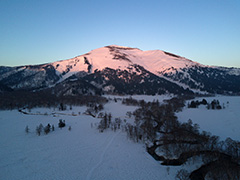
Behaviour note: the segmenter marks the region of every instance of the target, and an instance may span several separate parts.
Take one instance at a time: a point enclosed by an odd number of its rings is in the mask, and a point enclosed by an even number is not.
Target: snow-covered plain
[[[138,180],[153,179],[173,179],[173,175],[179,168],[169,169],[174,172],[169,175],[165,166],[162,166],[156,161],[146,152],[144,144],[139,143],[135,143],[127,139],[126,134],[120,130],[113,132],[110,129],[100,134],[96,127],[91,127],[91,124],[99,123],[100,119],[82,114],[84,113],[87,107],[72,107],[74,109],[58,113],[65,113],[52,115],[53,112],[59,112],[52,109],[39,108],[31,110],[32,114],[40,113],[43,115],[27,115],[19,113],[17,110],[9,111],[0,111],[0,179],[7,180],[62,180],[110,180],[114,179],[119,180],[134,179]],[[110,103],[105,105],[105,110],[112,113],[114,117],[119,117],[124,118],[127,111],[132,111],[138,107],[125,106],[118,102],[111,101]],[[49,123],[55,125],[55,131],[51,132],[47,135],[43,134],[36,136],[35,128],[41,123],[45,126]],[[65,119],[67,127],[60,129],[57,127],[59,119]],[[25,128],[28,125],[31,131],[26,135]],[[71,132],[67,129],[71,126]],[[73,113],[77,116],[72,116]]]
[[[82,113],[88,108],[84,107],[75,107],[71,110],[60,112],[56,109],[38,108],[30,110],[33,115],[27,115],[20,113],[16,110],[10,111],[0,111],[0,179],[7,180],[62,180],[113,180],[124,180],[128,179],[135,180],[157,179],[168,180],[174,180],[176,172],[182,168],[189,170],[196,169],[196,165],[187,164],[180,167],[175,166],[167,167],[162,165],[156,161],[146,152],[145,145],[141,143],[135,143],[126,138],[126,133],[119,130],[115,132],[107,130],[100,134],[95,125],[101,120]],[[208,102],[211,99],[218,99],[221,103],[225,103],[226,108],[222,110],[207,110],[204,106],[197,109],[185,109],[177,115],[180,121],[186,121],[191,118],[194,123],[200,124],[200,128],[224,138],[229,136],[233,139],[240,140],[239,128],[240,122],[240,113],[239,109],[240,101],[240,97],[216,97],[212,98],[205,98]],[[121,101],[116,102],[113,100],[104,106],[103,112],[112,112],[113,119],[119,117],[133,123],[133,119],[128,119],[126,115],[126,111],[133,111],[138,107],[121,105]],[[45,135],[37,136],[34,129],[41,123],[45,126],[49,123],[55,125],[55,131]],[[65,119],[67,127],[60,129],[57,126],[59,119]],[[27,124],[31,130],[28,134],[24,131]],[[67,130],[70,125],[72,127],[71,131]],[[165,99],[162,97],[157,97],[157,99]],[[154,97],[148,96],[149,100]]]
[[[240,96],[217,96],[215,97],[207,97],[203,99],[205,99],[209,102],[210,102],[215,99],[219,101],[221,106],[225,106],[225,109],[217,110],[209,110],[205,107],[207,106],[200,105],[199,108],[189,108],[185,107],[182,112],[177,113],[178,120],[181,122],[186,122],[190,119],[195,123],[199,124],[200,125],[200,129],[209,132],[213,135],[217,135],[218,136],[223,140],[224,140],[229,137],[233,139],[233,140],[237,140],[240,141],[240,130],[239,132],[240,124]],[[198,100],[200,101],[204,98],[198,98],[194,100]]]

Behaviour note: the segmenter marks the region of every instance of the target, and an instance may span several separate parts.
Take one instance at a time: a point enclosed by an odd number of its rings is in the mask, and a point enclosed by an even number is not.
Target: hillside
[[[111,45],[93,50],[88,53],[70,59],[39,65],[31,65],[16,67],[0,67],[0,84],[5,85],[4,89],[23,90],[39,90],[52,88],[52,92],[59,91],[59,86],[67,86],[69,87],[59,94],[68,95],[109,93],[122,94],[165,94],[169,93],[178,94],[190,94],[194,93],[207,94],[239,94],[240,90],[240,68],[232,68],[209,66],[203,65],[180,56],[167,52],[159,50],[143,51],[137,48],[124,47],[115,45]],[[77,84],[78,90],[76,88],[73,84]],[[126,87],[124,90],[122,87]]]

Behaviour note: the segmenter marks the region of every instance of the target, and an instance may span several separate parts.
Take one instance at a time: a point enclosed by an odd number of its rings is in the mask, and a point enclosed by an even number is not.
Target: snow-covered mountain
[[[177,55],[167,52],[159,50],[143,51],[139,49],[114,45],[112,45],[93,50],[83,55],[78,56],[74,58],[41,65],[13,67],[0,67],[0,84],[13,89],[37,90],[51,88],[53,93],[57,93],[62,95],[85,94],[96,94],[106,92],[125,94],[155,94],[172,93],[177,94],[197,92],[200,93],[238,94],[240,91],[240,68],[233,68],[206,66]]]

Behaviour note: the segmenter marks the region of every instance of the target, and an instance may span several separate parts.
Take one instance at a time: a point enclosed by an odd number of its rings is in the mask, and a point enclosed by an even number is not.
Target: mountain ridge
[[[57,84],[66,82],[70,78],[73,82],[75,75],[75,80],[80,79],[85,81],[99,71],[109,73],[106,69],[112,69],[111,73],[115,76],[121,74],[118,78],[114,77],[115,81],[126,79],[123,75],[128,76],[128,80],[131,80],[130,76],[141,78],[141,84],[145,81],[154,82],[155,76],[159,82],[168,81],[169,85],[173,83],[180,87],[179,92],[182,92],[181,88],[194,93],[206,94],[207,93],[216,94],[239,94],[240,90],[240,68],[233,68],[210,66],[204,65],[172,53],[160,50],[155,50],[143,51],[137,48],[126,47],[126,46],[111,45],[96,49],[84,54],[68,59],[45,64],[9,67],[0,66],[0,83],[6,87],[17,90],[36,90],[50,88],[54,88]],[[89,87],[95,86],[99,91],[105,92],[105,85],[112,86],[107,78],[101,81],[104,84],[99,84],[93,80],[84,83],[90,83]],[[146,71],[150,79],[145,78],[140,74]],[[159,89],[165,89],[159,85],[159,83],[155,93],[159,93]],[[99,73],[103,78],[105,73]],[[138,91],[136,88],[136,92],[145,92],[144,90]],[[167,92],[171,91],[169,88],[164,90]],[[137,71],[140,69],[144,69],[144,71]],[[126,73],[119,73],[120,71]],[[215,84],[212,86],[208,84]],[[99,87],[104,88],[100,90]],[[122,92],[123,94],[129,92]],[[153,76],[149,74],[155,74]],[[123,86],[128,84],[122,84]],[[148,89],[146,92],[150,92]]]

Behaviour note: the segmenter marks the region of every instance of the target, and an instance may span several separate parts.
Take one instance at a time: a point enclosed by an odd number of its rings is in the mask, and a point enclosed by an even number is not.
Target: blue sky
[[[206,65],[216,65],[232,67],[240,67],[240,0],[234,0],[12,0],[11,0],[0,0],[0,65],[6,65],[10,66],[32,64],[40,64],[74,57],[88,52],[94,49],[108,45],[115,44],[124,46],[137,47],[143,50],[153,50],[158,49],[163,50],[177,54]]]

